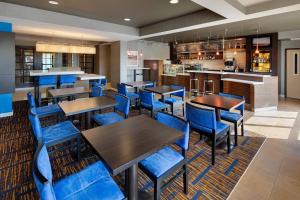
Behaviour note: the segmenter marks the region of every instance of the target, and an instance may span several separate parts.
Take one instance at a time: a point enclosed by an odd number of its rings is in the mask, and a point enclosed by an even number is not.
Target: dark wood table
[[[159,94],[162,96],[162,100],[164,103],[164,96],[170,94],[182,91],[184,89],[182,88],[176,88],[171,86],[165,85],[161,86],[159,86],[151,88],[145,88],[146,91],[152,92],[158,94]]]
[[[91,91],[90,90],[84,87],[74,87],[72,88],[64,88],[56,89],[52,89],[48,91],[51,96],[55,99],[55,101],[59,98],[64,97],[68,97],[77,95],[82,94],[87,94]]]
[[[72,101],[66,101],[58,103],[58,104],[63,111],[66,116],[71,116],[79,114],[86,113],[86,128],[88,129],[90,128],[90,124],[91,112],[94,111],[103,109],[113,107],[117,105],[116,101],[112,98],[104,96],[100,97],[86,98],[77,99]]]
[[[204,95],[206,96],[201,96],[196,98],[190,101],[193,103],[206,106],[215,108],[216,116],[217,120],[220,121],[221,119],[220,114],[220,110],[224,110],[229,111],[239,106],[246,102],[243,100],[230,98],[217,95]]]
[[[138,177],[137,171],[139,162],[145,158],[163,147],[164,146],[173,143],[184,135],[175,129],[169,127],[156,121],[145,115],[139,115],[111,125],[99,127],[82,132],[83,136],[86,140],[103,160],[113,176],[125,171],[126,177],[126,189],[129,199],[133,200],[137,199],[138,187],[137,181]]]
[[[123,83],[124,85],[129,86],[134,88],[136,93],[138,92],[138,88],[140,88],[144,87],[148,85],[150,85],[154,82],[148,81],[138,81],[136,82],[127,82]]]

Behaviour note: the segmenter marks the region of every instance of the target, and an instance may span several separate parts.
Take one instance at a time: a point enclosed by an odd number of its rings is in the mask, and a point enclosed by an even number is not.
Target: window
[[[298,75],[299,73],[299,53],[295,53],[294,56],[294,66],[293,64],[294,71],[294,75]]]
[[[54,64],[55,54],[51,53],[43,53],[42,56],[42,69],[45,70],[49,69],[50,68],[54,67]]]

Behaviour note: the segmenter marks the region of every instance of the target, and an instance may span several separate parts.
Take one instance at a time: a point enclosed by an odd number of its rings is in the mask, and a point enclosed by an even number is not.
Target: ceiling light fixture
[[[179,3],[179,0],[170,0],[169,2],[172,4],[176,4]]]
[[[258,42],[258,38],[259,26],[257,29],[257,38],[256,47],[255,54],[259,54]]]
[[[58,5],[60,3],[56,1],[49,1],[48,0],[49,4],[56,5]]]
[[[129,18],[123,18],[125,19],[123,20],[128,22],[132,20]]]

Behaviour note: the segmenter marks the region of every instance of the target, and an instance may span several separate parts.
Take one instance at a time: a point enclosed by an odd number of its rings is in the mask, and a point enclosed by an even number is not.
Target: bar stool
[[[214,81],[212,80],[204,80],[203,93],[204,95],[209,94],[214,94]],[[208,87],[211,83],[212,89],[213,90],[205,90],[207,89],[207,85]]]
[[[199,79],[190,79],[190,83],[189,94],[189,98],[191,98],[191,95],[194,94],[194,96],[198,96],[199,92]],[[195,85],[195,86],[193,89],[192,84],[193,82]]]

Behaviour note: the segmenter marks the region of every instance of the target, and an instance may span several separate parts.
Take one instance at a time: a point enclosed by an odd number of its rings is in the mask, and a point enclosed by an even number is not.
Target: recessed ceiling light
[[[124,21],[131,21],[131,19],[129,18],[124,18]]]
[[[56,1],[49,1],[48,0],[49,4],[56,5],[58,5],[60,3]]]
[[[176,4],[179,3],[179,0],[170,0],[169,2],[172,4]]]

